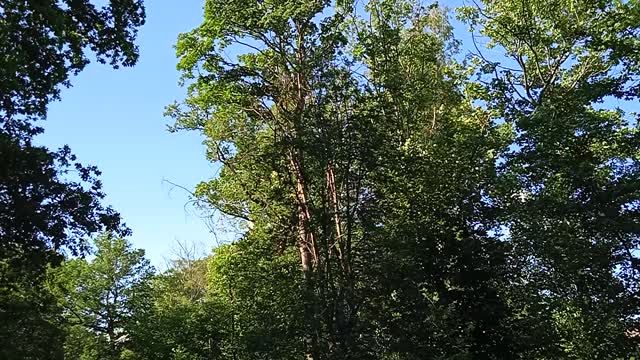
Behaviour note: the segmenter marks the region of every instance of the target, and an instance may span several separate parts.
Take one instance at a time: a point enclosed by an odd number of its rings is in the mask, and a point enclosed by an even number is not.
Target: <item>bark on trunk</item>
[[[316,287],[314,274],[318,266],[318,255],[317,238],[312,229],[311,224],[312,214],[309,201],[309,196],[302,166],[302,162],[300,156],[293,150],[289,151],[290,168],[294,181],[297,206],[298,220],[298,245],[300,253],[302,267],[305,278],[306,285],[305,294],[305,322],[309,330],[305,335],[304,339],[305,345],[305,360],[314,360],[318,359],[317,353],[318,343],[318,339],[316,317],[317,312],[315,294]]]
[[[301,166],[301,161],[292,149],[290,153],[290,163],[294,178],[295,185],[296,201],[297,199],[299,250],[300,250],[302,267],[304,271],[312,271],[318,263],[318,254],[316,238],[311,228],[311,211],[309,203],[309,197]]]

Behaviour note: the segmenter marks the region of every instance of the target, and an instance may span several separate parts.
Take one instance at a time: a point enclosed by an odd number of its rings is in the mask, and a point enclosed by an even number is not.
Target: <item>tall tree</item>
[[[86,250],[85,237],[106,229],[126,232],[117,213],[100,205],[103,195],[97,169],[80,165],[67,147],[55,152],[32,144],[32,138],[43,130],[35,122],[46,117],[46,109],[50,101],[58,99],[61,86],[70,86],[70,76],[79,73],[89,62],[86,51],[92,51],[99,62],[129,66],[137,62],[138,52],[134,43],[137,29],[144,21],[144,9],[141,1],[112,1],[101,8],[88,1],[23,1],[5,0],[0,3],[0,111],[0,190],[0,332],[0,348],[6,352],[6,358],[26,358],[33,357],[58,358],[55,345],[61,337],[54,335],[47,341],[44,333],[58,333],[55,309],[46,290],[42,288],[44,270],[48,264],[57,264],[61,259],[59,252],[64,248],[80,253]]]
[[[177,47],[185,80],[195,78],[184,106],[172,106],[168,113],[176,118],[176,128],[202,130],[208,137],[209,157],[224,164],[220,176],[211,182],[201,184],[196,193],[221,212],[249,221],[255,228],[276,227],[265,231],[272,234],[272,251],[295,244],[299,250],[301,269],[307,285],[302,289],[306,329],[305,344],[307,357],[313,359],[329,352],[327,339],[321,323],[320,301],[328,285],[322,278],[337,261],[345,272],[348,268],[346,239],[341,236],[341,222],[336,205],[335,177],[326,150],[321,147],[319,135],[324,131],[320,127],[323,106],[331,106],[330,99],[324,95],[326,89],[325,78],[339,76],[333,63],[336,57],[336,47],[345,40],[337,30],[341,16],[330,16],[318,23],[313,20],[329,3],[314,1],[270,1],[263,3],[208,1],[205,10],[205,22],[194,31],[181,36]],[[228,59],[223,51],[233,43],[244,52],[235,59]],[[202,69],[206,72],[201,76],[195,76]]]
[[[482,192],[495,170],[495,154],[509,143],[509,129],[487,125],[487,113],[475,108],[460,90],[463,75],[451,60],[450,30],[441,9],[403,1],[370,1],[364,9],[372,19],[365,22],[352,2],[337,3],[329,12],[329,3],[271,1],[252,4],[208,0],[203,25],[180,37],[177,48],[185,82],[190,82],[188,99],[169,108],[168,113],[176,119],[176,129],[200,130],[206,137],[209,159],[223,164],[219,177],[199,185],[195,195],[206,205],[247,222],[247,232],[236,248],[251,248],[240,252],[239,259],[256,250],[265,263],[284,261],[293,246],[299,253],[301,285],[298,297],[282,296],[300,302],[297,318],[303,327],[299,337],[307,359],[423,358],[429,356],[474,358],[497,352],[507,359],[510,349],[503,321],[509,314],[496,289],[505,271],[504,250],[496,237],[490,236],[494,221]],[[275,300],[285,290],[265,293]],[[229,49],[240,55],[230,58],[224,50]],[[238,275],[251,274],[239,266]],[[294,274],[289,283],[299,283]]]
[[[1,91],[0,112],[2,151],[2,179],[0,186],[3,207],[2,244],[4,250],[11,248],[58,250],[65,246],[73,251],[82,250],[81,237],[93,233],[106,225],[115,231],[118,221],[111,210],[102,208],[99,203],[102,196],[100,182],[93,177],[99,174],[94,167],[82,167],[66,147],[56,153],[32,145],[31,138],[43,130],[31,122],[46,117],[46,109],[51,100],[59,98],[60,86],[70,86],[69,76],[80,71],[90,62],[84,53],[90,49],[101,63],[108,62],[116,68],[120,65],[131,66],[138,60],[138,52],[134,42],[138,27],[144,23],[144,9],[140,0],[114,1],[100,9],[88,1],[67,1],[55,3],[5,0],[2,4],[0,51],[3,55],[0,64]],[[61,180],[66,174],[78,171],[78,182]],[[82,183],[91,189],[84,191]]]
[[[627,358],[638,345],[638,337],[629,337],[629,331],[638,328],[640,259],[637,254],[640,248],[638,203],[639,195],[640,137],[637,114],[628,113],[617,107],[621,100],[637,105],[640,87],[640,4],[636,1],[590,1],[568,0],[518,1],[485,1],[483,6],[462,8],[462,15],[472,27],[488,38],[490,47],[499,50],[503,57],[495,59],[483,53],[475,54],[484,71],[480,79],[485,82],[487,107],[495,114],[494,121],[512,125],[517,135],[512,147],[501,153],[500,179],[490,194],[500,208],[505,240],[513,245],[513,261],[521,271],[511,287],[513,304],[528,316],[520,318],[530,330],[531,336],[523,336],[520,347],[524,358]]]

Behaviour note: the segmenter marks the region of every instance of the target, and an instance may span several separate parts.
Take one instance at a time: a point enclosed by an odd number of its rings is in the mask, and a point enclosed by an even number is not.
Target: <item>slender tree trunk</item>
[[[334,242],[331,246],[333,251],[338,259],[342,270],[345,276],[350,273],[348,246],[347,242],[349,239],[344,236],[342,229],[342,222],[340,200],[340,196],[336,184],[334,165],[330,162],[327,166],[326,175],[328,193],[331,206],[335,238]]]
[[[299,158],[292,149],[290,152],[290,161],[291,169],[294,178],[298,217],[298,235],[299,239],[298,244],[300,252],[303,271],[313,271],[318,263],[318,253],[316,237],[311,228],[311,211],[309,203],[309,197]]]
[[[303,272],[305,277],[305,292],[304,297],[305,303],[304,308],[305,326],[307,329],[304,339],[305,345],[305,358],[308,360],[315,360],[318,358],[317,353],[318,344],[317,323],[317,300],[315,295],[316,285],[315,273],[317,269],[319,260],[318,255],[317,237],[314,233],[311,226],[311,221],[312,215],[309,202],[309,196],[304,176],[301,159],[294,150],[289,151],[290,168],[294,181],[297,206],[298,220],[297,228],[298,232],[298,244]]]

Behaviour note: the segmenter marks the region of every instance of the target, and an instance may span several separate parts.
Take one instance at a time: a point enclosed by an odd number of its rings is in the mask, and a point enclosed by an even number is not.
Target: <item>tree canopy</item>
[[[191,199],[208,215],[223,214],[242,234],[203,257],[185,253],[156,274],[141,250],[134,250],[116,212],[99,204],[102,194],[96,168],[77,165],[66,147],[57,153],[31,145],[31,116],[39,118],[71,74],[86,65],[85,49],[94,50],[99,61],[132,66],[136,59],[135,30],[145,18],[140,2],[115,0],[101,11],[85,2],[40,6],[18,2],[6,8],[7,14],[27,13],[26,20],[2,23],[27,45],[43,43],[62,72],[51,72],[37,63],[25,64],[14,83],[29,96],[13,94],[4,112],[9,170],[0,216],[5,256],[0,268],[21,285],[32,270],[44,280],[2,293],[3,305],[26,289],[46,307],[39,316],[6,317],[14,329],[38,328],[65,345],[54,352],[35,340],[30,358],[128,359],[304,359],[308,360],[521,359],[634,359],[640,356],[640,137],[637,113],[621,109],[621,103],[637,106],[640,94],[640,5],[639,1],[547,0],[535,1],[489,0],[455,9],[456,18],[470,29],[472,45],[455,39],[451,11],[438,5],[406,0],[372,0],[365,2],[301,0],[206,0],[202,24],[178,37],[176,51],[186,97],[166,107],[174,131],[195,131],[203,136],[207,159],[220,167],[217,175],[196,185]],[[97,250],[93,259],[78,258],[92,236]],[[76,168],[82,181],[69,182],[59,166]],[[37,255],[41,265],[37,267],[24,260]],[[24,197],[43,209],[22,206]],[[17,350],[4,350],[7,357],[19,358]],[[25,33],[34,21],[36,35]]]

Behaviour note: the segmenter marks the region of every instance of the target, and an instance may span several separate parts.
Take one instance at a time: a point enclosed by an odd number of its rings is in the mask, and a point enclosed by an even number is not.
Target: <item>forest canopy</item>
[[[133,66],[139,57],[135,36],[146,15],[141,1],[112,1],[102,9],[86,1],[64,1],[56,4],[2,0],[0,78],[0,158],[0,359],[304,359],[308,360],[527,359],[635,359],[640,356],[640,131],[636,110],[640,95],[640,2],[636,0],[487,0],[453,9],[413,0],[328,1],[310,0],[206,0],[201,26],[176,36],[177,67],[188,94],[165,108],[173,131],[193,131],[205,138],[206,158],[221,170],[193,188],[192,199],[207,216],[222,214],[241,235],[200,258],[186,247],[165,271],[156,271],[128,238],[131,234],[116,211],[104,205],[98,168],[78,164],[67,146],[56,152],[32,144],[48,105],[87,63],[90,50],[102,64]],[[81,174],[78,181],[67,180],[71,168]],[[453,36],[466,30],[470,44]]]

